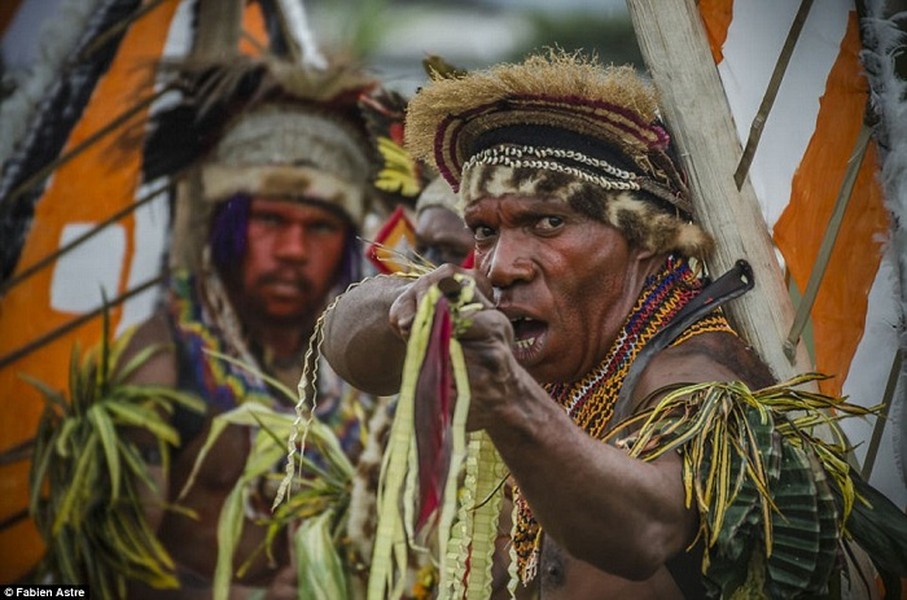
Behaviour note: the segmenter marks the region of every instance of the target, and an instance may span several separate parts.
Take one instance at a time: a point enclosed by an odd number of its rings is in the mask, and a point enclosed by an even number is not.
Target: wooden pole
[[[238,45],[242,29],[242,0],[199,0],[198,9],[198,28],[192,51],[192,57],[199,60],[210,61],[228,60],[238,54]]]
[[[746,259],[754,269],[755,289],[729,304],[727,312],[739,331],[768,364],[779,380],[813,369],[803,342],[799,343],[791,361],[784,353],[784,343],[794,318],[794,309],[756,196],[748,177],[738,189],[733,177],[743,151],[718,73],[713,60],[695,0],[626,0],[641,51],[659,94],[661,107],[689,178],[696,218],[716,239],[716,251],[709,262],[709,271],[717,276],[732,267],[738,259]]]
[[[319,69],[324,69],[328,66],[326,60],[319,49],[308,22],[304,3],[300,0],[277,0],[276,5],[278,19],[285,36],[290,55],[295,62]]]

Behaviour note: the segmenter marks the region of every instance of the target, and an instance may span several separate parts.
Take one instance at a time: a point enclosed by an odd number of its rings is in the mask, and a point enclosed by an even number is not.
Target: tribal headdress
[[[590,59],[552,49],[547,55],[534,55],[520,64],[506,64],[456,77],[438,78],[419,91],[409,103],[405,139],[414,156],[434,163],[466,205],[481,198],[511,194],[560,197],[582,212],[621,230],[632,243],[657,252],[675,251],[688,256],[702,256],[711,248],[712,240],[692,219],[692,206],[686,182],[672,153],[669,136],[660,121],[654,91],[629,67],[604,67]]]
[[[416,203],[416,212],[418,215],[421,211],[431,207],[438,207],[445,208],[453,212],[458,212],[458,198],[451,188],[448,182],[443,177],[435,177],[423,190]]]
[[[319,197],[342,212],[358,230],[375,194],[371,182],[377,167],[376,152],[357,101],[377,86],[377,81],[352,65],[337,64],[323,70],[308,68],[271,57],[263,59],[233,57],[229,63],[183,63],[171,67],[180,81],[185,100],[157,117],[146,153],[146,177],[150,179],[158,175],[177,175],[179,181],[171,258],[175,265],[192,268],[200,263],[200,232],[207,231],[219,204],[238,198],[265,195],[292,198]]]

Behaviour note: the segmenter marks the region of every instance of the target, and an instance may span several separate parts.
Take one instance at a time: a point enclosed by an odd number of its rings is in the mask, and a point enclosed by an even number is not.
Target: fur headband
[[[423,210],[430,207],[440,207],[445,208],[455,213],[459,213],[459,200],[457,195],[451,188],[449,183],[442,177],[436,177],[423,189],[416,203],[416,213],[419,214]]]
[[[531,197],[543,195],[561,198],[576,210],[620,230],[630,243],[657,253],[679,252],[685,256],[698,257],[706,256],[712,250],[713,240],[698,225],[665,210],[654,203],[640,200],[634,191],[604,189],[599,184],[556,172],[523,167],[517,168],[499,165],[478,164],[466,170],[461,184],[460,195],[465,205],[481,198],[496,197],[512,194]]]
[[[290,105],[274,104],[263,106],[243,116],[221,139],[211,156],[202,166],[203,197],[210,201],[220,201],[240,192],[285,197],[313,197],[336,205],[343,209],[355,224],[361,224],[366,211],[366,190],[371,169],[362,135],[340,120],[313,110]]]

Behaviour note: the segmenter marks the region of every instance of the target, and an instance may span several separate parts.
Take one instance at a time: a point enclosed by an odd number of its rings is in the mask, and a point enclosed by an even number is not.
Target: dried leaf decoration
[[[321,462],[317,465],[310,454],[297,456],[298,471],[293,472],[287,485],[296,490],[275,503],[272,513],[266,520],[268,535],[258,550],[271,556],[272,546],[278,535],[289,535],[295,550],[295,563],[299,573],[298,596],[300,600],[319,600],[325,598],[347,598],[349,586],[344,551],[344,538],[350,498],[350,488],[354,470],[333,430],[306,411],[305,435],[310,451],[316,451]],[[245,562],[234,568],[235,551],[247,518],[244,510],[250,493],[263,479],[279,482],[284,476],[274,470],[286,456],[287,443],[298,426],[296,414],[284,412],[258,402],[250,401],[215,417],[208,435],[182,492],[184,495],[194,484],[196,474],[224,430],[230,425],[246,427],[255,432],[243,472],[224,502],[218,522],[218,554],[213,583],[213,599],[227,600],[234,575],[243,575],[258,553],[254,551]],[[211,355],[255,373],[290,401],[296,401],[296,395],[278,380],[230,356],[209,351]]]
[[[681,452],[686,502],[700,513],[697,541],[703,545],[702,573],[711,598],[831,598],[837,593],[845,540],[850,538],[863,547],[883,574],[907,575],[907,517],[860,478],[844,459],[849,449],[836,423],[840,418],[873,414],[879,407],[864,408],[835,397],[802,390],[801,385],[824,377],[813,372],[755,392],[739,382],[674,386],[654,407],[624,421],[609,434],[614,440],[638,427],[637,431],[616,443],[633,456],[649,461],[671,451]],[[832,433],[830,442],[817,434],[819,426]]]
[[[467,71],[448,62],[441,56],[432,54],[425,57],[422,62],[424,71],[433,80],[449,78],[451,79],[460,78],[466,75]]]
[[[121,428],[140,428],[152,433],[157,440],[165,477],[168,470],[170,448],[179,444],[178,432],[166,420],[176,404],[201,413],[205,404],[195,396],[161,386],[127,384],[129,377],[163,346],[146,347],[123,365],[122,354],[130,340],[132,331],[109,343],[109,318],[104,311],[102,341],[83,356],[77,344],[73,347],[70,363],[69,397],[29,377],[23,376],[42,392],[47,403],[39,422],[29,480],[31,514],[48,548],[41,567],[55,581],[89,584],[94,598],[125,598],[127,579],[140,580],[155,588],[177,588],[173,562],[146,521],[138,491],[139,484],[156,489],[147,466],[135,444],[122,434]]]
[[[438,598],[490,597],[491,565],[501,496],[502,462],[485,432],[466,433],[465,426],[470,397],[465,361],[456,334],[469,326],[470,314],[480,306],[473,303],[475,282],[464,276],[457,276],[432,287],[421,301],[409,337],[400,392],[380,477],[378,496],[378,525],[368,587],[369,599],[397,598],[404,592],[410,549],[429,551],[440,566]],[[455,399],[447,396],[454,389]]]

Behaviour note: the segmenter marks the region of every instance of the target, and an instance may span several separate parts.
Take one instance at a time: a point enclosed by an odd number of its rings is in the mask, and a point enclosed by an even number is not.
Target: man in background
[[[207,67],[189,73],[191,99],[161,119],[149,145],[149,161],[173,162],[168,149],[180,154],[180,138],[200,150],[178,180],[168,295],[158,312],[138,330],[131,343],[135,350],[154,344],[165,345],[133,377],[134,384],[153,383],[195,392],[206,402],[204,415],[177,409],[170,420],[181,436],[166,472],[151,435],[136,436],[159,490],[146,490],[147,520],[175,562],[180,588],[171,592],[136,585],[130,597],[209,598],[221,543],[217,532],[222,508],[243,473],[257,428],[228,425],[200,464],[195,465],[216,416],[247,402],[260,402],[277,410],[291,410],[297,398],[285,396],[265,380],[270,376],[295,392],[317,318],[334,295],[359,278],[361,255],[357,234],[369,204],[374,152],[356,103],[376,82],[354,69],[342,67],[312,73],[284,64],[261,62]],[[268,598],[297,598],[296,577],[286,533],[268,543],[266,521],[274,498],[274,484],[263,479],[246,490],[245,521],[233,558],[234,576],[231,598],[266,593]],[[361,450],[360,423],[374,408],[368,399],[345,386],[327,370],[320,371],[317,416],[335,431],[352,462]],[[193,482],[180,497],[195,468]],[[181,510],[164,510],[175,503]]]
[[[415,233],[417,254],[435,265],[448,263],[468,268],[472,267],[473,237],[471,231],[467,228],[457,210],[458,197],[442,177],[436,177],[421,193],[416,203],[416,214]]]

